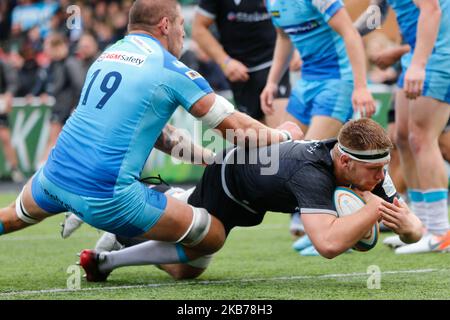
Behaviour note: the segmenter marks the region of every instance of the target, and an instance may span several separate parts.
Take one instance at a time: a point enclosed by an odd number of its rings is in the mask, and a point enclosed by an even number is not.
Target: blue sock
[[[181,244],[177,243],[176,246],[177,253],[179,257],[180,261],[180,263],[185,263],[189,261],[189,260],[184,250],[184,248]]]
[[[407,189],[407,191],[408,197],[411,202],[420,202],[424,201],[424,197],[423,193],[419,190],[415,189]]]
[[[4,227],[2,222],[0,220],[0,235],[4,234]]]

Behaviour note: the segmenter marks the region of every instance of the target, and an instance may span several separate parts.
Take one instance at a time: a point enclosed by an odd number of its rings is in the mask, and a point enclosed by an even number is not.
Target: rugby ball
[[[334,193],[334,202],[338,216],[339,217],[346,216],[352,214],[364,206],[365,204],[364,200],[357,194],[349,188],[343,187],[337,187]],[[379,225],[377,221],[370,230],[365,234],[363,238],[358,241],[352,248],[358,251],[367,251],[371,249],[376,245],[379,235]]]

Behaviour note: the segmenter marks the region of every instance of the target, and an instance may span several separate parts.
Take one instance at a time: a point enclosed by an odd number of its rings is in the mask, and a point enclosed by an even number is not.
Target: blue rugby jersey
[[[328,25],[328,21],[344,6],[341,0],[266,0],[268,10],[272,17],[273,24],[288,34],[292,42],[300,53],[303,61],[302,72],[302,78],[306,80],[341,79],[348,80],[353,80],[351,66],[347,55],[344,41],[342,37]]]
[[[410,45],[413,51],[416,43],[417,25],[420,11],[416,5],[415,5],[413,0],[387,0],[392,7],[396,14],[398,23],[404,40]],[[439,1],[442,13],[438,36],[434,48],[433,53],[446,54],[450,54],[450,1],[446,0],[441,0]],[[448,66],[450,68],[450,61]]]
[[[212,91],[207,81],[198,73],[188,68],[162,47],[157,39],[143,34],[130,34],[104,51],[89,69],[77,108],[64,126],[56,145],[52,151],[44,168],[44,174],[49,180],[67,191],[80,195],[101,198],[111,197],[117,191],[129,185],[138,179],[146,161],[159,135],[176,108],[180,105],[188,111],[195,102]]]

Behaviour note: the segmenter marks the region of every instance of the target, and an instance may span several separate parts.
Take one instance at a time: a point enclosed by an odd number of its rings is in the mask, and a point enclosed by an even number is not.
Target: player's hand
[[[383,224],[399,235],[406,237],[407,241],[405,242],[414,242],[419,240],[421,236],[423,227],[421,222],[416,215],[411,212],[406,204],[406,203],[395,198],[393,203],[383,202],[381,206],[382,218]]]
[[[277,91],[278,89],[278,85],[274,83],[268,82],[260,95],[260,99],[261,109],[265,115],[272,115],[274,112],[273,102]]]
[[[285,130],[289,132],[291,134],[292,138],[292,140],[300,140],[304,138],[304,134],[300,127],[296,124],[295,123],[290,121],[286,121],[277,127],[277,129],[281,130]]]
[[[404,80],[404,85],[403,89],[407,98],[410,99],[415,99],[421,95],[423,90],[424,83],[425,77],[425,68],[414,64],[411,64],[409,68],[407,69]]]
[[[249,78],[248,72],[248,68],[243,64],[239,61],[235,59],[230,59],[222,68],[225,75],[227,77],[229,81],[234,82],[244,82],[248,80]]]
[[[369,191],[354,190],[363,198],[363,199],[366,204],[374,207],[376,207],[381,219],[381,207],[382,205],[385,201],[380,197],[376,195]]]
[[[74,214],[72,213],[65,213],[65,219],[63,223],[61,223],[61,236],[63,239],[67,238],[84,223],[83,221]]]
[[[371,93],[370,92],[367,87],[360,87],[353,90],[352,98],[353,110],[360,113],[361,117],[365,117],[370,118],[375,112],[375,103]]]

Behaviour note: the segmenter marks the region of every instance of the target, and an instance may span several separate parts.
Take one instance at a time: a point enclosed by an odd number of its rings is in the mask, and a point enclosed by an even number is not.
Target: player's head
[[[80,59],[85,60],[92,58],[96,56],[98,51],[98,45],[93,35],[86,33],[80,37],[80,38],[77,45],[77,55],[78,55]]]
[[[67,56],[69,52],[67,40],[65,36],[59,33],[52,33],[48,35],[44,42],[44,52],[49,56],[51,60],[56,61],[62,60]]]
[[[185,34],[184,29],[184,19],[181,13],[181,7],[176,0],[136,0],[130,10],[129,17],[128,32],[140,31],[144,31],[149,33],[161,41],[168,51],[178,58],[181,56],[184,38]]]
[[[384,179],[384,167],[390,162],[390,150],[393,146],[388,136],[383,128],[377,123],[370,119],[364,118],[357,120],[353,120],[346,123],[341,129],[338,136],[338,142],[334,148],[333,152],[334,158],[337,162],[340,176],[345,178],[346,182],[362,190],[371,190],[380,182]]]

